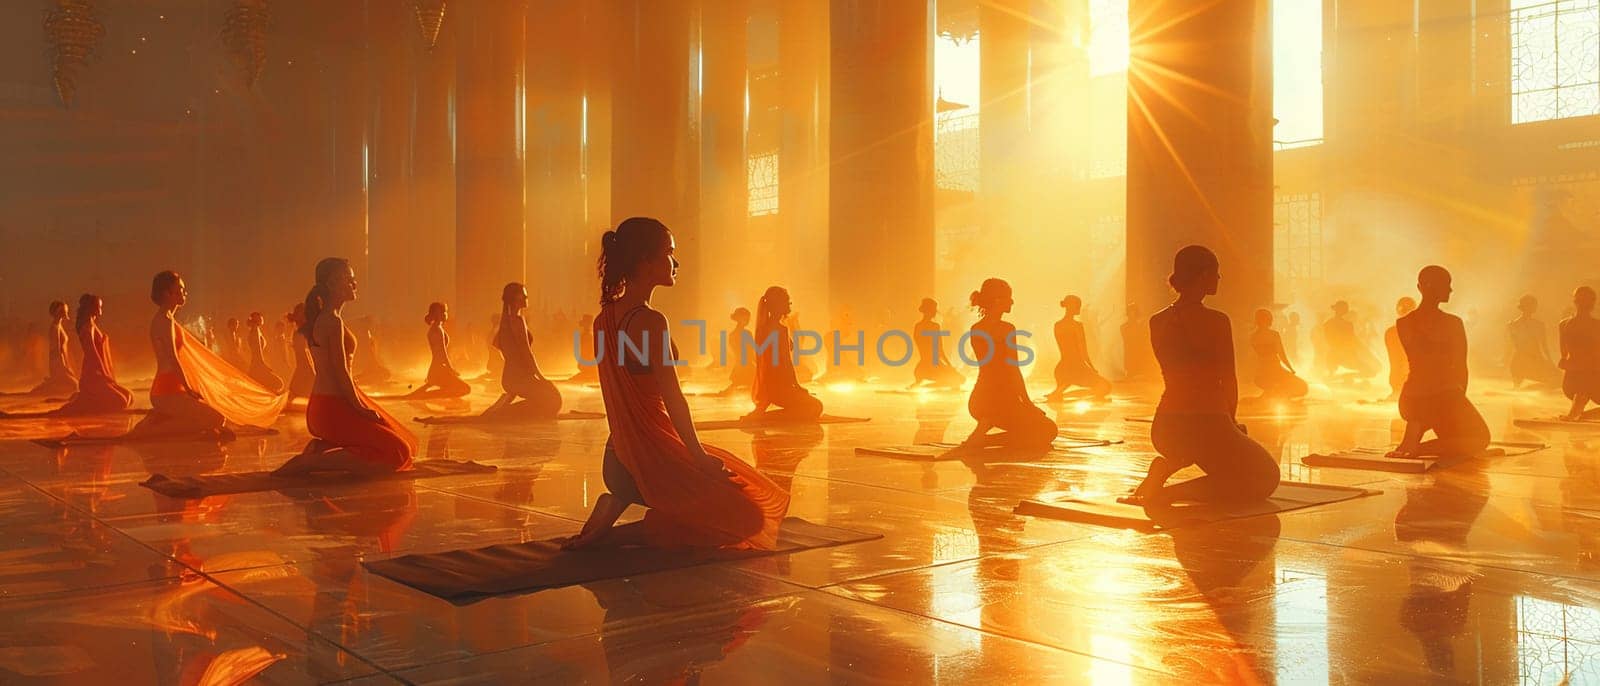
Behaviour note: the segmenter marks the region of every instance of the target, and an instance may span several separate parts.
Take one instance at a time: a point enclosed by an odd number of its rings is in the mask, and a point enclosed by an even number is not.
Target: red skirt
[[[306,420],[309,433],[333,447],[344,448],[360,459],[389,466],[395,471],[409,470],[412,465],[413,450],[405,438],[406,430],[385,414],[381,413],[382,422],[375,422],[358,414],[356,408],[338,395],[312,394],[308,401]]]

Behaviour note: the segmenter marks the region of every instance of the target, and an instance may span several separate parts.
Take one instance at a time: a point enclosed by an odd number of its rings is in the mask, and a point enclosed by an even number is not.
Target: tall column
[[[417,225],[411,202],[411,148],[412,70],[416,67],[414,50],[420,43],[416,36],[414,12],[396,3],[369,3],[366,8],[370,33],[367,48],[371,106],[370,121],[368,219],[368,252],[370,275],[366,310],[381,318],[391,330],[401,324],[411,324],[424,307],[431,300],[412,270],[428,255],[416,246]]]
[[[460,46],[457,59],[456,158],[456,297],[467,312],[497,311],[501,287],[509,281],[523,281],[525,253],[523,159],[519,102],[524,54],[524,0],[468,0],[450,5]]]
[[[1030,166],[1027,153],[1031,141],[1029,115],[1031,2],[1027,0],[996,0],[979,4],[980,95],[979,114],[979,163],[980,221],[985,234],[1011,236],[1026,225],[1026,178]]]
[[[695,309],[698,286],[711,267],[700,259],[702,246],[700,238],[698,122],[693,119],[690,104],[697,95],[693,90],[691,53],[696,5],[695,0],[617,0],[613,38],[611,207],[613,224],[632,216],[655,217],[674,231],[678,258],[684,265],[677,285],[657,297],[666,306],[689,317]]]
[[[791,294],[804,305],[804,312],[825,313],[827,308],[829,251],[828,213],[829,175],[829,2],[779,2],[779,68],[781,83],[781,129],[779,145],[779,234],[774,242],[776,254],[780,256],[782,273],[789,275]]]
[[[368,141],[369,109],[365,45],[368,36],[365,11],[359,3],[333,3],[325,6],[327,26],[328,98],[330,110],[332,139],[331,143],[333,182],[325,246],[328,253],[349,259],[358,275],[367,274],[367,197],[366,156]],[[312,274],[312,265],[308,265],[303,273]]]
[[[834,0],[831,4],[830,201],[830,302],[835,314],[848,311],[855,324],[868,330],[904,320],[911,320],[919,299],[932,291],[934,285],[931,7],[921,0]]]
[[[411,150],[413,219],[418,229],[414,250],[417,257],[412,263],[413,273],[426,299],[450,302],[457,319],[470,324],[483,322],[487,313],[498,311],[492,303],[458,303],[455,289],[456,259],[456,165],[455,158],[456,32],[454,25],[460,22],[453,3],[447,7],[443,26],[431,48],[415,22],[408,31],[421,50],[414,79],[414,99],[411,112]]]
[[[747,44],[748,2],[744,0],[709,0],[702,3],[702,163],[701,205],[703,218],[701,259],[708,265],[715,265],[720,278],[703,282],[702,303],[717,310],[706,314],[719,320],[724,308],[755,287],[747,279],[770,269],[740,259],[749,254],[748,164],[746,142]]]
[[[526,20],[527,103],[525,112],[527,151],[527,266],[534,305],[549,310],[592,309],[592,299],[582,298],[593,291],[593,267],[583,259],[583,243],[589,232],[585,222],[585,205],[582,169],[584,118],[584,4],[567,0],[532,0]]]
[[[1269,5],[1268,0],[1225,0],[1200,8],[1164,0],[1133,0],[1130,5],[1132,43],[1129,75],[1127,211],[1128,292],[1137,303],[1163,303],[1171,298],[1166,282],[1175,252],[1186,244],[1204,244],[1219,255],[1224,282],[1214,302],[1238,323],[1246,322],[1253,308],[1270,304],[1273,299],[1272,202],[1272,110]]]

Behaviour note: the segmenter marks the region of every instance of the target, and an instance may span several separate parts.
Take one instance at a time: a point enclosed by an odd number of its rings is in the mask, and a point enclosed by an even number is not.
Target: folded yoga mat
[[[52,419],[71,420],[92,419],[104,417],[112,417],[130,415],[147,415],[152,411],[146,407],[142,409],[132,409],[106,412],[75,414],[61,414],[54,411],[26,412],[0,412],[0,420]]]
[[[467,474],[494,472],[497,467],[469,461],[464,462],[437,459],[415,462],[412,470],[374,475],[356,475],[341,473],[321,473],[288,477],[278,477],[269,472],[230,473],[175,477],[155,474],[140,484],[161,494],[176,498],[199,498],[216,495],[266,491],[297,487],[362,483],[378,481],[409,480]]]
[[[1586,420],[1572,421],[1563,419],[1558,416],[1549,416],[1527,419],[1514,419],[1514,424],[1520,428],[1581,432],[1600,431],[1600,420]]]
[[[909,445],[862,447],[855,448],[855,454],[859,455],[921,461],[956,461],[962,459],[963,454],[950,452],[961,445],[957,443],[941,442],[931,442]],[[1052,444],[1051,451],[1065,451],[1079,448],[1100,447],[1121,444],[1122,439],[1101,439],[1062,433]],[[965,454],[974,455],[1005,454],[1006,448],[987,448]]]
[[[1302,458],[1302,463],[1309,466],[1401,473],[1423,473],[1483,457],[1501,457],[1511,454],[1527,454],[1543,448],[1524,449],[1511,453],[1504,449],[1492,447],[1480,455],[1470,458],[1447,460],[1433,457],[1413,458],[1397,458],[1385,456],[1389,449],[1359,448],[1327,454],[1311,454]]]
[[[1282,481],[1275,492],[1265,500],[1224,505],[1177,503],[1170,507],[1152,508],[1120,503],[1111,498],[1091,499],[1070,499],[1052,502],[1024,500],[1015,509],[1015,513],[1079,523],[1152,532],[1167,530],[1185,526],[1280,513],[1377,494],[1381,491],[1341,486]]]
[[[790,426],[799,426],[841,423],[857,423],[870,421],[870,418],[836,416],[825,414],[814,420],[808,421],[792,419],[765,419],[753,421],[741,419],[700,421],[695,423],[695,429],[702,431],[732,429],[780,428]]]
[[[536,423],[553,421],[602,419],[606,417],[604,413],[573,411],[568,411],[557,415],[554,420],[527,418],[486,418],[479,415],[449,415],[426,417],[415,417],[413,421],[424,424],[437,425],[512,425]]]
[[[159,435],[155,436],[133,437],[123,434],[108,436],[84,436],[73,433],[60,438],[36,439],[34,443],[52,449],[67,447],[95,445],[109,445],[139,443],[172,443],[210,440],[199,435],[185,436]],[[251,427],[241,427],[233,430],[235,438],[249,438],[270,436],[279,434],[276,429]],[[215,442],[228,442],[220,439]]]
[[[814,524],[791,516],[782,523],[776,549],[768,551],[706,549],[608,548],[562,551],[556,539],[427,554],[419,554],[363,563],[371,572],[435,596],[458,603],[472,602],[488,596],[517,592],[526,592],[671,570],[711,563],[795,552],[808,549],[830,547],[879,539],[882,535]]]

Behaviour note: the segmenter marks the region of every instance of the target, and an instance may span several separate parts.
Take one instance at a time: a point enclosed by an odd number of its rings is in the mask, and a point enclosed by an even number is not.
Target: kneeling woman
[[[812,421],[821,416],[823,409],[822,402],[800,385],[794,365],[791,332],[780,320],[792,311],[789,293],[783,287],[771,286],[759,300],[754,345],[757,350],[752,395],[756,407],[742,419],[757,420]]]
[[[449,336],[443,326],[449,319],[449,310],[444,302],[435,302],[430,304],[425,320],[428,325],[427,339],[431,353],[431,363],[424,383],[405,397],[412,398],[457,398],[470,394],[471,389],[450,362],[448,350]]]
[[[356,298],[357,286],[353,270],[344,258],[326,258],[316,265],[316,284],[307,295],[305,306],[306,327],[301,331],[308,343],[316,375],[307,407],[307,428],[313,437],[304,450],[273,473],[282,477],[317,472],[337,472],[361,474],[388,473],[410,469],[418,446],[415,437],[354,385],[350,368],[356,349],[356,338],[342,323],[342,306]]]
[[[646,545],[658,547],[712,547],[765,550],[773,548],[790,500],[787,492],[729,451],[700,443],[675,370],[660,342],[667,340],[667,319],[648,304],[654,289],[675,284],[677,266],[672,235],[660,221],[646,218],[630,218],[604,235],[599,266],[601,277],[601,309],[594,322],[601,389],[611,434],[604,453],[603,473],[608,492],[600,496],[580,534],[564,544],[569,548],[603,545]],[[649,508],[642,521],[614,527],[615,521],[633,503]],[[649,353],[635,354],[644,341],[650,341]],[[627,336],[635,345],[619,346],[618,336]]]
[[[1251,345],[1255,359],[1255,383],[1262,389],[1264,398],[1302,398],[1308,393],[1308,384],[1298,377],[1285,351],[1280,334],[1273,327],[1273,313],[1266,309],[1258,309],[1254,316],[1256,328],[1251,335]]]
[[[61,415],[79,415],[122,411],[131,407],[132,393],[116,381],[108,337],[96,325],[103,311],[103,300],[92,294],[83,294],[79,300],[76,330],[83,353],[83,359],[78,384],[78,393],[54,413]]]
[[[175,314],[187,301],[187,291],[182,277],[173,271],[163,271],[153,278],[151,296],[158,308],[151,322],[150,336],[158,369],[149,394],[153,411],[130,431],[129,438],[208,437],[230,439],[233,432],[224,426],[227,421],[243,426],[265,427],[274,422],[283,409],[285,397],[262,387],[245,373],[212,352],[204,343],[176,323]]]
[[[1124,502],[1158,507],[1176,502],[1232,503],[1265,499],[1276,489],[1280,476],[1279,466],[1266,449],[1248,437],[1236,421],[1238,390],[1230,321],[1226,315],[1203,305],[1203,297],[1216,293],[1220,278],[1218,258],[1204,246],[1191,245],[1177,252],[1169,285],[1180,294],[1175,302],[1150,318],[1150,339],[1165,385],[1152,425],[1152,444],[1158,453],[1145,479]],[[1166,482],[1174,473],[1192,464],[1205,471],[1204,476],[1167,486]]]
[[[1013,306],[1012,288],[1003,279],[991,278],[969,296],[971,305],[979,310],[981,317],[972,327],[969,339],[979,367],[978,377],[969,397],[968,409],[978,425],[961,446],[962,449],[981,449],[995,447],[1046,450],[1055,439],[1059,430],[1055,423],[1031,400],[1021,372],[1015,339],[1016,327],[1002,318]],[[992,429],[999,429],[1000,433],[990,434]]]
[[[522,314],[528,304],[528,293],[522,283],[512,282],[503,287],[502,310],[493,343],[505,359],[502,377],[503,395],[489,408],[482,413],[482,417],[496,420],[553,419],[560,412],[562,397],[552,382],[545,378],[540,370],[532,349],[532,335]]]

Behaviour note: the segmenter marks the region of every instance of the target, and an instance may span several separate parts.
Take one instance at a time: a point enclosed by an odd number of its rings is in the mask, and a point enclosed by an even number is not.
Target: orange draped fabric
[[[208,349],[205,344],[179,325],[173,328],[182,341],[176,346],[178,361],[190,386],[211,406],[235,424],[262,427],[271,426],[287,403],[287,395],[273,392],[263,387],[247,374]],[[153,386],[152,394],[158,394]]]
[[[712,476],[699,469],[672,423],[652,372],[634,373],[625,366],[618,351],[617,334],[624,314],[605,304],[595,322],[596,344],[596,354],[603,356],[597,368],[615,455],[632,477],[649,508],[643,521],[647,541],[658,547],[721,547],[739,549],[770,549],[775,546],[779,527],[789,505],[789,494],[756,469],[724,449],[703,443],[705,453],[722,462],[733,478]]]
[[[383,421],[378,424],[362,416],[341,396],[322,394],[312,394],[309,399],[306,418],[308,430],[312,435],[334,446],[346,449],[364,460],[388,466],[397,471],[409,470],[412,465],[412,458],[418,451],[419,445],[415,436],[379,405],[358,390],[361,402],[378,413]]]

